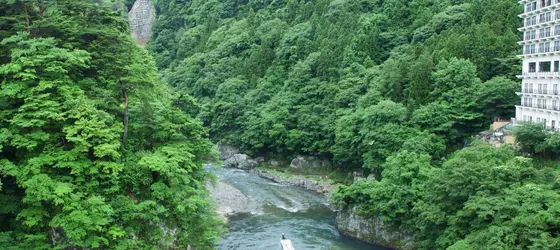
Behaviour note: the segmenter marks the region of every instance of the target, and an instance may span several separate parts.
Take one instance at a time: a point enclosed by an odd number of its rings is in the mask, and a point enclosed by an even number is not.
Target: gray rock
[[[155,8],[152,0],[136,0],[128,14],[129,23],[133,38],[137,41],[137,44],[142,46],[148,43],[152,35],[152,28],[156,15]]]
[[[234,154],[233,156],[224,160],[224,164],[228,167],[232,167],[241,169],[248,170],[255,168],[259,166],[259,163],[255,160],[253,159],[249,156],[245,154]]]
[[[328,168],[332,166],[332,164],[327,160],[320,159],[316,157],[312,156],[297,156],[296,158],[291,161],[290,167],[298,169],[308,169],[313,168],[311,169],[324,168]]]
[[[274,160],[271,160],[268,162],[271,166],[276,167],[280,166],[280,163],[278,161]]]
[[[357,238],[367,242],[394,248],[407,250],[409,249],[413,249],[413,239],[412,235],[406,232],[402,232],[393,230],[382,221],[381,219],[377,218],[369,220],[363,218],[356,214],[356,206],[339,211],[336,218],[336,225],[340,233],[348,236]]]
[[[223,145],[225,144],[218,143],[217,146],[218,149],[220,154],[220,160],[226,160],[233,157],[235,154],[239,154],[240,153],[238,149],[234,147],[227,145]]]
[[[249,205],[250,203],[249,198],[245,195],[238,189],[226,183],[222,182],[219,182],[214,186],[208,183],[207,188],[210,192],[210,197],[216,202],[218,206],[217,211],[218,216],[227,220],[227,217],[237,213],[245,213],[250,211]]]
[[[335,190],[336,186],[326,181],[318,181],[314,179],[307,178],[303,176],[296,175],[292,176],[284,176],[272,173],[262,170],[253,170],[251,171],[262,177],[273,181],[278,183],[297,186],[305,189],[317,192],[329,197],[331,193]]]

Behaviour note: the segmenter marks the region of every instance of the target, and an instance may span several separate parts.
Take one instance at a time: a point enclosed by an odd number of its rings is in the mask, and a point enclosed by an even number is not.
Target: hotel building
[[[540,123],[544,123],[547,127],[557,129],[560,122],[560,112],[559,108],[560,94],[559,90],[560,78],[560,0],[521,0],[520,3],[524,5],[524,13],[519,15],[523,20],[524,26],[518,29],[523,32],[523,38],[519,43],[523,48],[523,53],[519,56],[523,59],[522,72],[518,77],[522,80],[522,87],[521,92],[516,93],[521,97],[521,105],[516,106],[516,115],[515,122],[520,121],[527,121]]]

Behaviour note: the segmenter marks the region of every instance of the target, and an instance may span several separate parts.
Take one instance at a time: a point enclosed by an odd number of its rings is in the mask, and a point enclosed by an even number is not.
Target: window
[[[559,72],[560,62],[560,61],[554,61],[554,72]]]
[[[541,23],[545,22],[545,14],[543,13],[539,15],[539,23]]]
[[[558,110],[559,108],[558,104],[558,100],[552,100],[552,107],[554,110]]]
[[[539,29],[539,38],[544,38],[545,36],[545,32],[544,28],[540,28],[542,29]]]
[[[538,92],[536,93],[541,94],[543,93],[543,85],[542,84],[538,84]],[[538,103],[540,103],[540,99],[538,99]],[[540,107],[540,104],[539,105]]]
[[[531,5],[531,11],[538,9],[537,8],[537,2],[535,1],[536,2],[532,2]]]
[[[531,62],[530,64],[529,62],[529,72],[536,72],[536,64],[535,62]]]
[[[560,41],[555,41],[554,43],[555,51],[560,51]]]
[[[548,89],[547,84],[543,84],[543,89],[542,94],[548,94]],[[545,102],[546,104],[546,99]]]
[[[553,93],[554,95],[558,95],[558,84],[553,84]]]
[[[525,26],[531,26],[531,18],[526,18],[525,21]]]
[[[539,117],[537,117],[536,121],[537,123],[541,123],[541,118]]]
[[[550,52],[550,42],[546,42],[544,45],[544,52]]]
[[[546,125],[547,120],[544,118],[542,119],[542,123]]]
[[[553,19],[551,18],[552,16],[552,12],[549,12],[545,13],[545,22],[549,22]]]
[[[537,23],[537,18],[538,17],[534,16],[532,17],[531,18],[531,25],[536,25]]]
[[[555,13],[555,19],[560,19],[560,10],[556,10]]]
[[[554,129],[556,128],[556,121],[555,120],[551,120],[551,128]]]
[[[555,30],[554,35],[560,35],[560,25],[556,25],[555,28]]]
[[[551,35],[551,27],[548,27],[544,29],[545,37],[550,37]]]
[[[532,44],[531,46],[530,44],[530,53],[533,54],[536,52],[536,44]]]
[[[543,53],[544,51],[544,43],[539,43],[538,46],[539,44],[538,51],[539,53]]]
[[[531,31],[531,34],[530,39],[536,39],[536,30]]]
[[[531,33],[532,32],[528,31],[526,32],[525,33],[525,40],[530,40],[531,34]]]
[[[549,61],[547,62],[539,62],[539,72],[551,72],[551,62]]]
[[[529,87],[528,83],[524,83],[523,87],[523,91],[524,93],[528,93],[528,89]]]

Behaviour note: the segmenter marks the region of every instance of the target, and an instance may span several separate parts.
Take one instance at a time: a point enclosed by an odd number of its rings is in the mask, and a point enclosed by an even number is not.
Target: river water
[[[336,214],[324,196],[301,188],[278,184],[262,178],[255,174],[233,168],[209,168],[208,170],[218,176],[219,180],[237,188],[249,198],[250,213],[239,214],[229,218],[229,231],[218,245],[217,249],[223,250],[227,249],[244,250],[242,249],[269,250],[281,249],[279,241],[281,233],[285,233],[286,237],[291,240],[296,250],[313,249],[368,250],[387,250],[385,248],[365,243],[339,234],[334,225]]]

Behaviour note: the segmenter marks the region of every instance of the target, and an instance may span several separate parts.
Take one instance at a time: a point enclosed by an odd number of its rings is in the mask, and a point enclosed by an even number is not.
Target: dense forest
[[[209,177],[201,164],[215,157],[215,151],[201,122],[184,111],[192,108],[180,96],[173,93],[159,77],[154,61],[147,50],[139,48],[130,36],[124,1],[26,0],[0,0],[0,249],[165,249],[190,245],[199,249],[212,249],[220,235],[222,224],[216,217],[207,198],[206,183]]]
[[[417,249],[560,249],[560,135],[537,124],[521,124],[515,131],[518,146],[497,148],[471,138],[497,118],[512,118],[520,84],[515,75],[522,71],[517,57],[521,7],[515,0],[153,0],[158,16],[153,28],[154,34],[146,49],[138,47],[131,38],[126,15],[134,0],[0,0],[0,248],[13,249],[163,249],[181,248],[212,249],[223,231],[222,222],[215,217],[205,186],[211,178],[202,163],[214,160],[216,153],[210,139],[239,147],[250,154],[283,157],[310,155],[331,160],[337,168],[349,172],[358,171],[375,177],[340,187],[332,199],[341,208],[354,207],[363,218],[378,218],[395,230],[412,234]]]
[[[519,100],[515,93],[521,86],[515,75],[521,72],[521,62],[517,57],[521,7],[515,0],[171,0],[157,2],[158,19],[154,28],[154,36],[148,46],[165,81],[189,103],[197,105],[188,111],[202,120],[214,141],[234,145],[252,154],[281,156],[312,155],[332,160],[338,168],[348,171],[361,171],[375,176],[375,180],[361,181],[340,189],[333,198],[340,207],[356,206],[360,215],[367,218],[380,218],[394,229],[411,233],[418,249],[560,249],[560,170],[554,161],[560,154],[560,136],[537,125],[523,125],[516,131],[519,147],[496,148],[471,140],[473,135],[485,130],[494,119],[514,117],[514,106]]]

